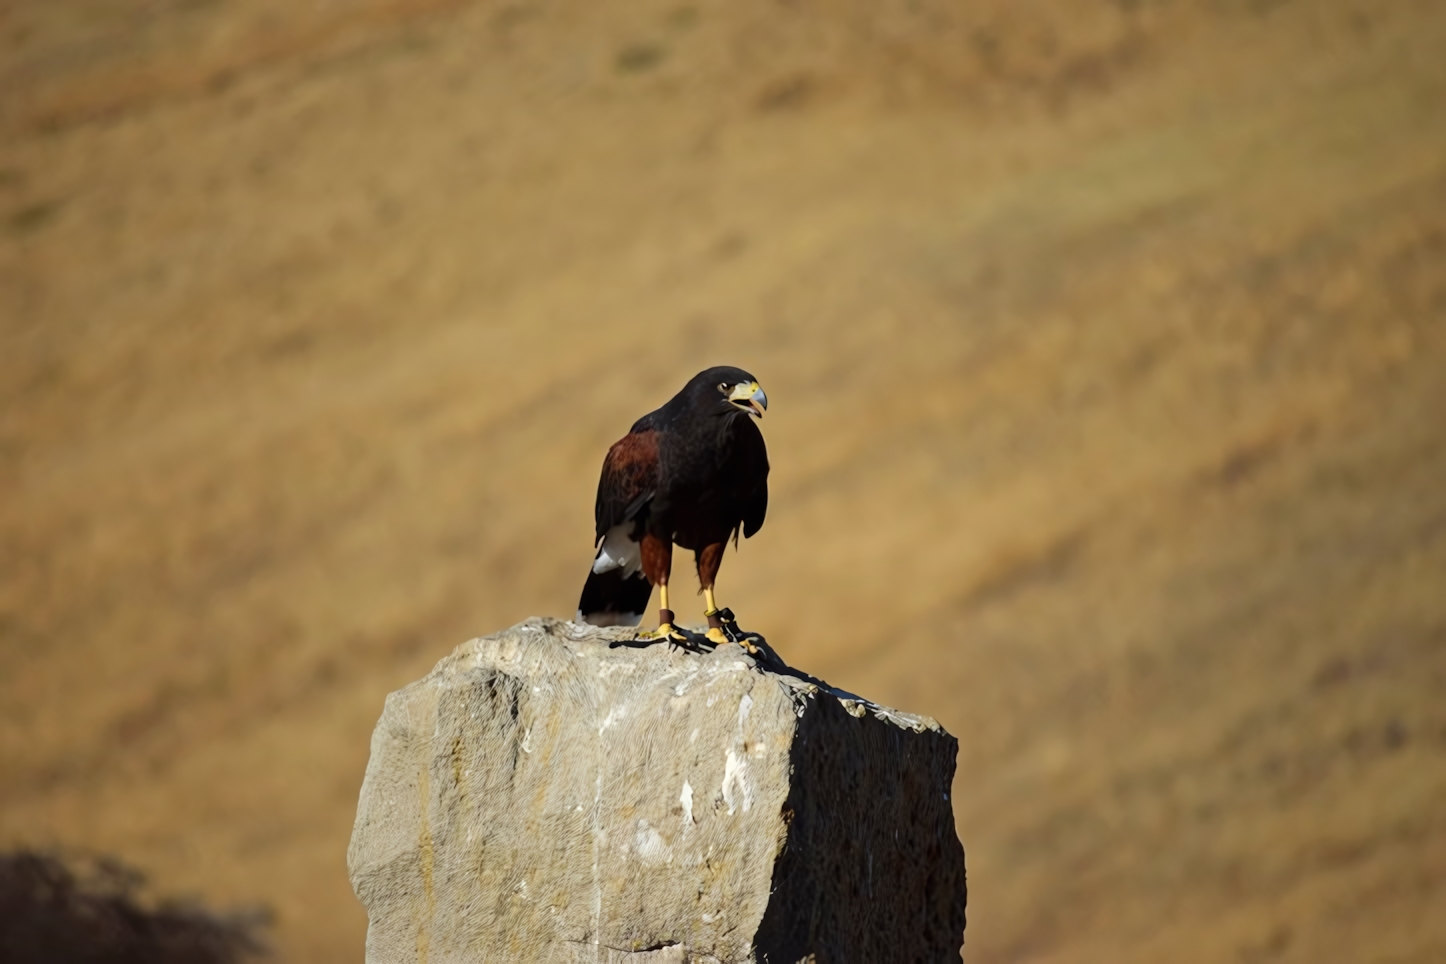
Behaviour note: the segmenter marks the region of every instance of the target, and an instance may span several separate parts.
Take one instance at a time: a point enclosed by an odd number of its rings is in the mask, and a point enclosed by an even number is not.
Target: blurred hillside
[[[970,866],[969,962],[1440,961],[1446,958],[1446,208],[1446,6],[1427,0],[1080,0],[507,3],[457,0],[12,0],[0,21],[0,844],[60,842],[112,852],[215,904],[270,902],[288,961],[357,962],[366,922],[348,887],[343,860],[371,732],[385,693],[422,674],[455,644],[535,614],[570,615],[589,560],[595,475],[608,444],[706,364],[746,366],[769,391],[773,492],[768,526],[723,563],[719,596],[797,665],[882,701],[935,715],[962,741],[955,807]]]

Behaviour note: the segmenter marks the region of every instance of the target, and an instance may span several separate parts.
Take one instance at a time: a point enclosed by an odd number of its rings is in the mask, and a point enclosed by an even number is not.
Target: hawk
[[[692,640],[675,627],[668,594],[674,544],[693,551],[709,628],[705,638],[716,645],[734,639],[753,649],[737,631],[730,611],[718,609],[713,590],[727,541],[752,536],[762,527],[767,509],[768,460],[763,438],[755,422],[768,406],[767,397],[752,374],[733,367],[713,367],[697,374],[665,405],[635,421],[629,433],[609,449],[602,468],[595,506],[595,560],[580,597],[576,621],[600,625],[639,625],[655,585],[660,593],[659,627],[653,637],[686,644]]]

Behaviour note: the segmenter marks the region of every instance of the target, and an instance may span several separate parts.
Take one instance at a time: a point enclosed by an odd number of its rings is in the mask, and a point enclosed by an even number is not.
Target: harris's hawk
[[[685,643],[689,637],[675,628],[668,597],[673,544],[693,550],[709,623],[707,639],[716,645],[734,638],[753,649],[737,631],[729,611],[717,609],[713,588],[727,540],[753,536],[763,525],[767,507],[768,460],[763,438],[753,419],[762,417],[768,399],[752,375],[736,367],[714,367],[697,374],[667,404],[635,421],[629,433],[610,448],[602,467],[595,508],[597,554],[579,601],[577,621],[600,625],[639,625],[655,585],[661,594],[658,637]]]

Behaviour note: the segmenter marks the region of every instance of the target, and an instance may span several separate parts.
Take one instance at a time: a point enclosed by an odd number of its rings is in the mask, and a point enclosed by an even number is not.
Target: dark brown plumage
[[[713,642],[725,640],[712,592],[727,540],[751,536],[761,528],[766,514],[768,462],[764,440],[752,418],[762,416],[768,400],[752,375],[734,367],[716,367],[700,373],[664,406],[638,420],[627,435],[610,448],[602,469],[595,508],[596,559],[580,598],[577,619],[599,625],[638,625],[655,584],[661,593],[660,634],[675,635],[666,598],[674,544],[694,551]]]

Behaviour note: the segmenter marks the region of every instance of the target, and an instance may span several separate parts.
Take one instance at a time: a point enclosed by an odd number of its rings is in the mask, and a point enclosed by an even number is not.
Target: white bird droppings
[[[626,716],[626,709],[623,707],[613,707],[609,711],[598,730],[599,735],[602,735],[604,731]]]
[[[633,848],[639,859],[646,863],[655,864],[670,862],[672,857],[671,849],[666,843],[656,829],[652,828],[645,819],[639,818]]]
[[[725,763],[725,771],[721,791],[730,815],[734,814],[737,808],[746,813],[751,807],[751,789],[748,783],[746,759],[738,756],[733,750],[729,748]]]

